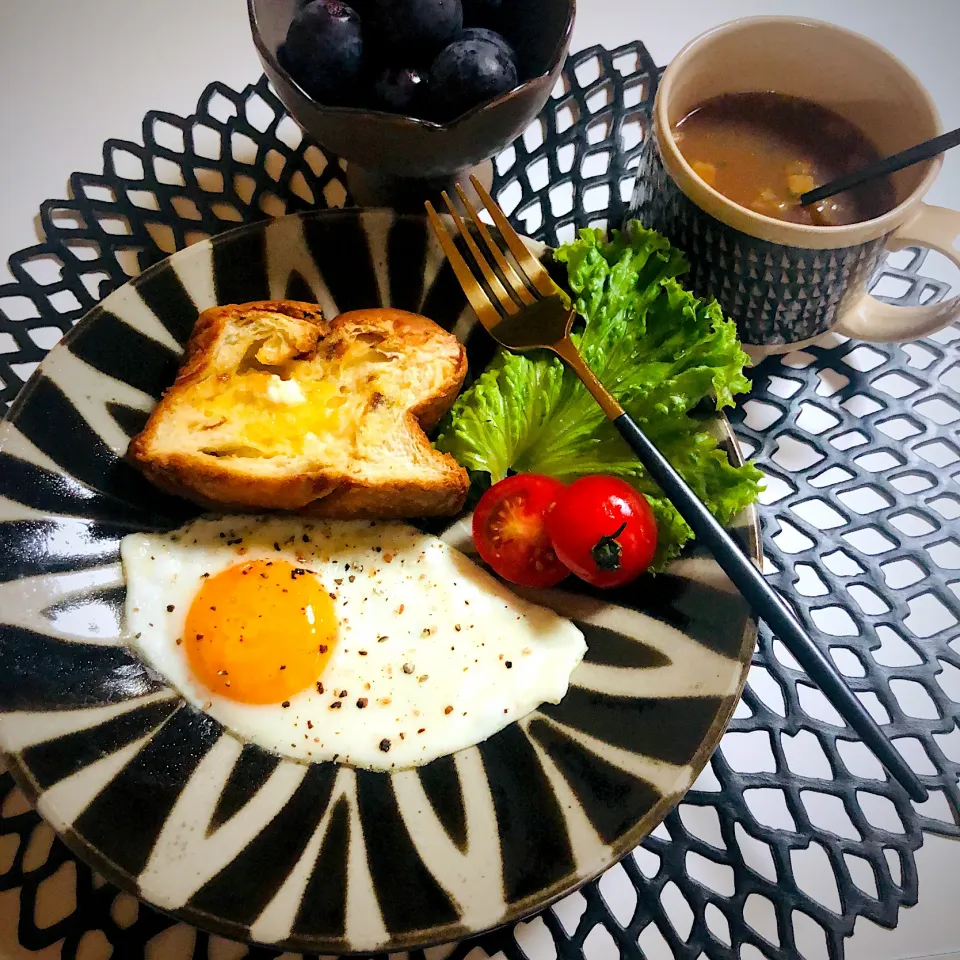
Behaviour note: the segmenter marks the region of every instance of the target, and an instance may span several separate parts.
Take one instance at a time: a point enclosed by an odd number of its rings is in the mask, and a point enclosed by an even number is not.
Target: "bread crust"
[[[184,359],[173,385],[166,391],[145,426],[129,445],[128,457],[158,488],[218,511],[273,509],[299,511],[330,519],[378,519],[455,514],[462,508],[469,484],[468,474],[453,458],[434,449],[423,431],[432,429],[448,411],[459,391],[467,371],[466,351],[456,338],[425,317],[389,308],[354,311],[326,321],[318,305],[294,301],[263,301],[210,308],[200,315],[186,347]],[[412,398],[396,427],[409,435],[411,457],[424,463],[423,476],[390,478],[355,463],[349,471],[320,463],[294,470],[281,468],[271,462],[220,460],[195,449],[164,449],[159,437],[166,420],[178,411],[187,389],[213,375],[229,379],[230,373],[217,373],[217,354],[226,336],[239,335],[252,324],[283,326],[284,340],[270,355],[284,361],[333,361],[359,338],[382,339],[413,360],[426,350],[443,364],[444,377],[428,394]]]

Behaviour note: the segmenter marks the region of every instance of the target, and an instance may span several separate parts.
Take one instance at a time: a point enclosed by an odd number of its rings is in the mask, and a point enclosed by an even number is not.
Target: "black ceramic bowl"
[[[363,108],[323,105],[312,99],[280,63],[276,54],[286,34],[299,0],[247,0],[254,41],[267,76],[291,115],[319,145],[348,161],[348,182],[358,203],[418,201],[500,152],[528,126],[545,104],[560,75],[570,40],[575,12],[575,0],[515,0],[505,5],[504,33],[515,46],[521,66],[521,84],[495,100],[482,104],[449,123],[440,123]]]

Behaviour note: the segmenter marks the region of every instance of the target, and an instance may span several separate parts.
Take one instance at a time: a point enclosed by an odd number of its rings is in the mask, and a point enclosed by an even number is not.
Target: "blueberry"
[[[495,22],[503,6],[503,0],[463,0],[464,6],[464,15],[465,23],[471,26],[478,25],[487,26]]]
[[[463,30],[457,39],[461,41],[466,40],[483,40],[493,43],[502,49],[516,65],[517,61],[516,53],[505,38],[500,34],[492,29],[481,27],[470,27]]]
[[[461,0],[370,0],[369,20],[381,44],[394,55],[409,62],[412,57],[432,56],[455,38],[463,27],[463,9]]]
[[[389,111],[411,116],[419,115],[419,107],[426,85],[425,78],[421,72],[410,66],[400,68],[388,68],[379,75],[375,83],[376,100],[379,106]]]
[[[453,42],[442,51],[433,62],[430,72],[430,87],[436,114],[442,120],[454,119],[468,110],[505,92],[516,86],[518,77],[515,64],[498,44],[482,39],[468,39]]]
[[[310,0],[297,11],[291,23],[284,43],[279,52],[281,60],[295,78],[311,97],[323,103],[341,102],[349,96],[351,86],[356,83],[361,71],[363,50],[359,17],[351,7],[337,0]]]

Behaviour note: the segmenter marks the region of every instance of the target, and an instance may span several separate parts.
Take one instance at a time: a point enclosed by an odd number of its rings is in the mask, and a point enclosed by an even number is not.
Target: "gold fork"
[[[784,601],[677,472],[587,366],[569,334],[576,316],[543,266],[529,250],[490,195],[474,176],[470,180],[514,261],[510,261],[460,185],[455,188],[469,220],[493,262],[488,259],[466,221],[445,191],[442,197],[476,268],[471,268],[432,203],[426,202],[428,217],[459,282],[482,325],[500,345],[512,351],[549,350],[562,358],[574,371],[646,469],[759,616],[766,621],[846,721],[914,800],[921,802],[927,798],[927,790],[845,682],[832,661],[818,647]]]

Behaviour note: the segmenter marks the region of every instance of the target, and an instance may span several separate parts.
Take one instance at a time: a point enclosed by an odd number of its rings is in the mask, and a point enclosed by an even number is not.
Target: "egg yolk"
[[[192,675],[211,691],[226,699],[249,704],[280,704],[317,681],[331,655],[337,636],[337,624],[332,600],[315,574],[284,561],[259,560],[233,566],[206,580],[192,603],[186,621],[183,643]]]

